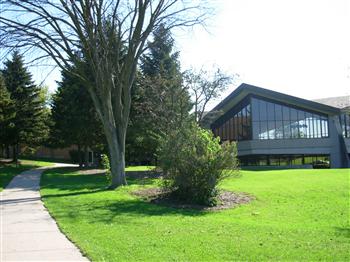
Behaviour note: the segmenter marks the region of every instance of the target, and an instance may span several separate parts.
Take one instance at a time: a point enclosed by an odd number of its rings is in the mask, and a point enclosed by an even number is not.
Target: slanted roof
[[[320,103],[334,107],[341,109],[348,108],[346,107],[350,107],[350,96],[341,96],[337,97],[332,97],[319,99],[313,100],[316,102]]]
[[[229,95],[218,104],[211,112],[219,112],[225,113],[247,96],[249,95],[253,95],[269,99],[289,105],[295,106],[329,115],[339,114],[340,112],[339,108],[308,100],[285,94],[267,89],[243,83],[238,87]],[[211,119],[211,122],[215,121],[217,119]]]

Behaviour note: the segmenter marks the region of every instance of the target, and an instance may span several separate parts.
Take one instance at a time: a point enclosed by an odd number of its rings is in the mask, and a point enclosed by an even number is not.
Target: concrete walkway
[[[89,261],[80,252],[65,236],[58,228],[55,222],[44,206],[40,196],[40,178],[42,173],[48,167],[26,171],[15,177],[0,195],[0,261]],[[64,164],[56,164],[55,167],[68,166]]]

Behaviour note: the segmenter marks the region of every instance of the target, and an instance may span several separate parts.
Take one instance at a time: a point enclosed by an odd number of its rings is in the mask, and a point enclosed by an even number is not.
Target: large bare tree
[[[207,9],[200,0],[59,0],[0,0],[1,11],[0,20],[0,44],[6,48],[18,48],[35,54],[35,59],[51,58],[63,70],[69,70],[73,64],[78,68],[77,76],[83,81],[91,96],[98,114],[102,122],[109,148],[112,179],[112,188],[125,184],[125,140],[130,108],[131,98],[130,92],[134,81],[139,57],[147,48],[147,39],[152,31],[159,25],[163,24],[170,28],[186,26],[191,26],[202,23],[208,15]]]
[[[220,98],[221,95],[226,89],[233,81],[233,76],[228,75],[223,72],[218,68],[212,73],[202,68],[198,71],[191,69],[184,72],[184,77],[185,87],[190,94],[193,100],[194,112],[193,112],[196,123],[200,123],[205,115],[205,111],[209,103],[216,99]]]

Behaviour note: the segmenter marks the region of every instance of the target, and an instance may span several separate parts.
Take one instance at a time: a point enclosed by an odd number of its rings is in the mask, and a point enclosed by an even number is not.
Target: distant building
[[[307,100],[243,83],[211,111],[206,116],[203,122],[210,126],[216,136],[220,136],[221,140],[238,141],[238,155],[242,166],[257,166],[261,165],[272,166],[308,167],[319,163],[329,163],[332,168],[350,167],[350,96],[322,99],[315,101]]]

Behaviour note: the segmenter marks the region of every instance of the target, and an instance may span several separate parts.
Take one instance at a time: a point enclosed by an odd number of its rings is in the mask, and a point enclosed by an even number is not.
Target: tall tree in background
[[[159,142],[159,138],[165,135],[169,129],[173,128],[182,118],[186,118],[191,108],[188,92],[182,88],[182,76],[180,70],[180,65],[178,59],[179,53],[173,51],[174,43],[171,33],[164,25],[160,25],[153,34],[153,41],[148,43],[149,49],[148,53],[141,57],[141,71],[138,76],[133,92],[133,98],[127,142],[127,154],[129,161],[143,162],[141,161],[149,162],[155,159],[155,154],[157,150]]]
[[[64,147],[74,145],[76,145],[78,149],[79,161],[80,166],[84,163],[86,166],[88,148],[94,149],[102,144],[104,138],[101,123],[98,117],[92,101],[87,90],[80,79],[72,74],[68,74],[67,71],[62,71],[62,79],[58,84],[58,89],[53,97],[52,106],[52,126],[50,130],[50,145],[54,147]],[[81,158],[82,152],[84,152],[84,159]],[[69,70],[77,70],[72,68]]]
[[[37,146],[46,139],[48,134],[47,119],[48,115],[45,106],[45,101],[43,101],[40,88],[33,83],[31,74],[28,71],[24,64],[23,58],[18,51],[15,51],[12,56],[12,60],[7,60],[4,64],[5,66],[2,72],[6,86],[14,103],[16,115],[12,120],[13,126],[9,135],[7,138],[9,143],[13,148],[13,157],[15,162],[17,162],[18,158],[20,144],[26,145],[29,148]]]
[[[13,100],[11,100],[10,95],[5,85],[4,79],[3,78],[1,73],[0,76],[0,149],[0,153],[3,153],[4,149],[6,149],[6,157],[9,157],[9,137],[12,131],[11,129],[15,126],[14,125],[12,121],[14,118],[16,114]]]

